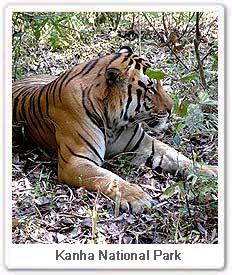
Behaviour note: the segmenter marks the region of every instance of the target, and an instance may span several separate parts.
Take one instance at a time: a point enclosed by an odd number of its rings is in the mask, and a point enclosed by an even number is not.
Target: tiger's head
[[[110,115],[111,125],[123,126],[127,124],[144,122],[155,131],[163,129],[168,125],[171,112],[173,106],[173,102],[162,86],[159,80],[149,78],[145,73],[146,69],[150,67],[150,64],[144,59],[134,54],[130,48],[124,45],[119,52],[108,57],[107,66],[105,70],[105,76],[107,87],[105,90],[105,105]],[[120,113],[114,111],[120,109]]]

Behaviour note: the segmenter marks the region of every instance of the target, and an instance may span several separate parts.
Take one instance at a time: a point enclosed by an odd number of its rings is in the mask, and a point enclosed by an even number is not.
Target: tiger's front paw
[[[152,198],[138,186],[134,184],[127,183],[122,186],[121,185],[120,192],[121,195],[120,200],[120,206],[122,210],[126,211],[130,211],[133,213],[141,213],[144,209],[146,207],[151,207],[152,205]]]

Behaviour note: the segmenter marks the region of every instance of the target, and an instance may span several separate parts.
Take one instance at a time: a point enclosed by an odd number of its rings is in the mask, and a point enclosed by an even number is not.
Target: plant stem
[[[206,82],[203,68],[203,64],[200,57],[199,47],[200,43],[201,36],[199,26],[199,12],[197,12],[196,15],[196,37],[194,41],[194,45],[196,57],[198,65],[201,81],[205,89],[207,87],[207,83]]]

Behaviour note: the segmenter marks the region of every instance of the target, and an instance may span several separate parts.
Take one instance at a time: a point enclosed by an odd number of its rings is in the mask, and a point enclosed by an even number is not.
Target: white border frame
[[[138,262],[131,262],[127,263],[126,261],[114,262],[110,261],[104,262],[78,262],[72,261],[60,262],[54,261],[54,250],[63,248],[70,252],[77,252],[77,247],[70,245],[51,245],[44,247],[44,245],[16,245],[12,244],[11,227],[11,215],[6,213],[11,213],[11,189],[6,188],[7,182],[11,182],[11,151],[12,147],[11,140],[11,54],[10,50],[5,57],[5,84],[4,113],[7,118],[5,122],[4,144],[5,144],[4,152],[6,163],[6,168],[4,177],[5,181],[5,206],[5,233],[7,237],[5,243],[5,253],[6,257],[5,261],[8,267],[14,269],[39,269],[46,268],[59,269],[78,269],[113,269],[124,269],[128,268],[137,269],[149,269],[153,268],[166,269],[190,269],[221,269],[224,265],[224,162],[224,72],[224,9],[222,5],[199,4],[195,5],[191,4],[172,5],[168,4],[155,4],[147,3],[131,5],[131,1],[119,1],[115,4],[108,5],[103,3],[85,3],[81,0],[82,4],[70,5],[30,5],[26,5],[18,4],[7,7],[5,24],[6,32],[5,49],[10,49],[11,41],[11,12],[16,11],[79,11],[131,11],[138,12],[145,11],[170,11],[174,12],[181,11],[208,11],[217,10],[219,13],[219,68],[218,75],[220,76],[219,81],[219,90],[218,94],[219,100],[219,138],[220,142],[218,147],[219,153],[219,228],[219,243],[211,245],[207,244],[187,245],[183,245],[179,244],[175,245],[122,245],[83,245],[82,250],[97,252],[100,249],[107,249],[111,251],[123,249],[126,252],[130,252],[137,248],[139,253],[141,251],[159,249],[171,252],[176,249],[182,253],[187,258],[180,262],[149,261],[144,263]]]

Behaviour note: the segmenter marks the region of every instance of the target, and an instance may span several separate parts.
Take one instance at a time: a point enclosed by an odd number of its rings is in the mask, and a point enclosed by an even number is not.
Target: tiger
[[[117,52],[99,57],[84,63],[76,65],[59,76],[42,75],[30,76],[17,80],[13,83],[12,110],[13,123],[23,121],[27,126],[27,131],[32,141],[41,146],[54,149],[58,152],[58,182],[77,187],[83,187],[90,191],[101,192],[114,201],[119,197],[122,211],[130,211],[134,213],[141,213],[144,209],[153,205],[152,197],[136,184],[131,183],[103,167],[105,160],[124,152],[133,152],[133,162],[137,164],[149,164],[153,169],[160,168],[171,173],[181,173],[187,176],[189,169],[197,164],[170,146],[160,141],[156,138],[148,134],[144,127],[144,123],[155,131],[165,128],[169,122],[173,106],[173,101],[164,88],[160,80],[149,78],[145,71],[152,66],[146,59],[133,53],[132,48],[124,46]],[[199,165],[200,172],[217,178],[217,166]]]

